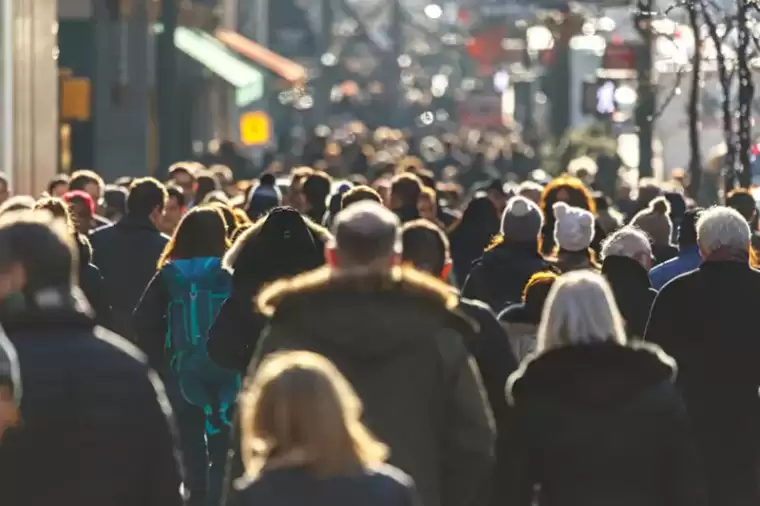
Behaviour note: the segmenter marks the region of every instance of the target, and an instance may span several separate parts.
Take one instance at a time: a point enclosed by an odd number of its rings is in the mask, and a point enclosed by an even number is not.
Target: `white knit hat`
[[[573,252],[584,251],[589,248],[595,233],[595,219],[592,213],[583,209],[570,206],[563,202],[558,202],[553,205],[555,218],[554,237],[556,245],[561,249]]]

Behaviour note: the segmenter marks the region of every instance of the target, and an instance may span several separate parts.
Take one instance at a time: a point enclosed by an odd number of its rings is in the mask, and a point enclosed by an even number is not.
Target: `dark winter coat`
[[[519,370],[509,378],[506,395],[514,405],[513,426],[509,436],[512,446],[508,471],[503,477],[505,506],[531,506],[536,484],[540,486],[539,503],[543,506],[699,506],[705,505],[697,457],[682,400],[671,382],[675,372],[675,362],[655,347],[638,345],[627,347],[610,343],[603,344],[568,346],[541,353],[524,362]]]
[[[552,266],[540,255],[535,251],[535,246],[524,246],[502,243],[483,254],[482,258],[474,263],[462,290],[463,296],[468,298],[482,301],[489,305],[493,311],[498,312],[508,305],[521,301],[523,289],[532,275],[539,271],[553,270]]]
[[[268,254],[270,248],[262,248],[256,243],[261,237],[264,222],[260,222],[245,231],[236,241],[224,257],[223,264],[233,275],[232,290],[231,295],[223,305],[211,329],[208,344],[209,357],[222,367],[245,372],[251,362],[260,334],[268,322],[268,318],[259,313],[253,301],[263,287],[281,277],[288,277],[317,268],[324,264],[324,248],[329,238],[329,233],[323,228],[305,219],[302,225],[309,235],[311,244],[306,246],[294,245],[282,245],[291,251],[277,255],[284,262],[273,269],[273,262],[278,261]]]
[[[602,273],[607,279],[612,289],[618,307],[626,323],[627,334],[629,338],[643,338],[652,305],[658,292],[652,288],[650,279],[646,270],[638,261],[622,256],[610,256],[604,259],[602,267]]]
[[[116,224],[100,229],[91,235],[90,239],[93,249],[93,262],[100,270],[106,284],[107,297],[112,307],[113,329],[128,339],[134,339],[134,330],[132,324],[132,313],[143,292],[156,271],[159,258],[169,239],[158,231],[147,218],[128,215]]]
[[[494,472],[495,481],[501,480],[502,472],[510,446],[506,435],[508,428],[510,409],[504,396],[504,386],[508,377],[517,369],[518,364],[510,344],[510,339],[491,309],[484,303],[463,298],[459,299],[459,309],[476,324],[477,330],[465,344],[475,360],[482,378],[489,403],[493,412],[496,429],[496,460]],[[503,503],[503,498],[493,495],[490,504],[498,505]]]
[[[655,265],[659,265],[678,256],[678,250],[675,246],[669,245],[652,245],[652,252],[655,259]]]
[[[324,355],[334,363],[356,390],[364,406],[364,420],[370,430],[391,448],[390,463],[412,475],[425,506],[466,506],[480,503],[488,492],[493,460],[494,431],[477,370],[462,339],[473,328],[453,310],[458,304],[456,295],[443,282],[408,268],[396,268],[389,272],[336,272],[323,268],[289,281],[276,284],[262,294],[259,301],[264,312],[275,311],[270,326],[263,336],[253,366],[270,353],[287,349],[304,349]],[[237,504],[234,495],[227,504]]]
[[[760,399],[757,394],[760,383],[760,342],[756,315],[760,298],[760,272],[749,267],[747,263],[728,261],[706,261],[697,269],[674,279],[662,289],[655,300],[645,336],[646,340],[658,344],[678,361],[680,371],[677,385],[681,389],[695,429],[698,444],[706,466],[711,506],[760,505],[760,488],[758,482],[760,467]]]
[[[0,502],[5,506],[72,505],[83,506],[180,506],[184,503],[180,495],[180,479],[170,423],[171,413],[160,381],[147,365],[145,358],[135,347],[117,335],[96,326],[92,319],[68,302],[64,305],[41,309],[29,306],[24,310],[3,315],[2,323],[18,353],[22,372],[23,398],[21,408],[23,425],[7,435],[0,444]]]
[[[79,275],[79,284],[95,314],[97,324],[110,329],[112,325],[111,307],[109,302],[104,279],[101,274],[99,269],[91,262],[92,252],[86,238],[79,236],[77,242],[79,253],[80,268]]]
[[[318,477],[304,468],[284,468],[264,470],[259,477],[245,484],[245,488],[241,492],[241,505],[249,506],[327,506],[421,506],[411,478],[402,472],[390,466],[384,466],[376,469],[366,470],[360,474],[348,476]]]

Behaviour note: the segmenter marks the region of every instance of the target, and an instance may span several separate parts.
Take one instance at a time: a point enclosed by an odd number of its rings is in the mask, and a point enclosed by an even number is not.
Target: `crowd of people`
[[[644,180],[635,190],[598,172],[589,165],[552,178],[526,170],[492,140],[475,150],[448,139],[438,160],[429,163],[399,147],[404,136],[390,131],[367,140],[372,152],[304,151],[302,158],[274,160],[256,180],[237,181],[230,167],[181,161],[170,168],[166,184],[153,178],[121,179],[108,185],[90,170],[54,178],[42,197],[14,195],[6,180],[0,182],[0,503],[4,505],[215,506],[294,505],[557,506],[746,506],[760,504],[760,341],[752,308],[760,289],[756,203],[748,190],[733,190],[722,205],[699,208],[677,180],[662,184]]]

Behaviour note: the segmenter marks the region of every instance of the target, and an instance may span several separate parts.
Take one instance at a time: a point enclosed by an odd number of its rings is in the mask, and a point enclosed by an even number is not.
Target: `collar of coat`
[[[262,314],[272,316],[278,307],[285,299],[296,296],[334,293],[400,291],[418,296],[439,303],[448,310],[452,310],[458,306],[458,296],[446,283],[418,270],[405,266],[400,266],[382,270],[374,270],[361,268],[353,269],[335,269],[325,266],[308,273],[286,280],[279,281],[262,290],[257,300],[257,306]]]
[[[540,398],[600,407],[624,402],[645,389],[666,382],[674,382],[677,372],[676,362],[654,344],[637,341],[624,345],[608,342],[602,343],[570,345],[535,353],[524,360],[518,370],[509,377],[506,387],[506,397],[511,406],[526,400]]]

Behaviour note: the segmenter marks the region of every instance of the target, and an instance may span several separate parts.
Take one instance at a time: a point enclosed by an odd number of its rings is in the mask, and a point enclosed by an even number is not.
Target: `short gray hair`
[[[601,256],[603,260],[608,257],[613,256],[618,256],[627,257],[638,261],[643,255],[652,256],[652,251],[651,244],[647,235],[641,230],[635,227],[629,226],[625,226],[614,232],[603,241],[601,247]]]
[[[714,206],[702,212],[697,222],[697,242],[703,255],[708,256],[720,248],[728,248],[745,252],[749,252],[751,233],[750,227],[744,217],[734,209],[722,206]]]
[[[368,267],[377,262],[382,261],[402,252],[401,230],[399,219],[394,213],[375,201],[360,201],[348,207],[337,215],[333,228],[334,241],[333,245],[343,267]]]
[[[568,273],[560,277],[554,284],[547,297],[537,335],[537,346],[539,351],[572,345],[606,342],[626,343],[623,319],[620,313],[609,285],[603,276],[590,270],[582,270]]]

